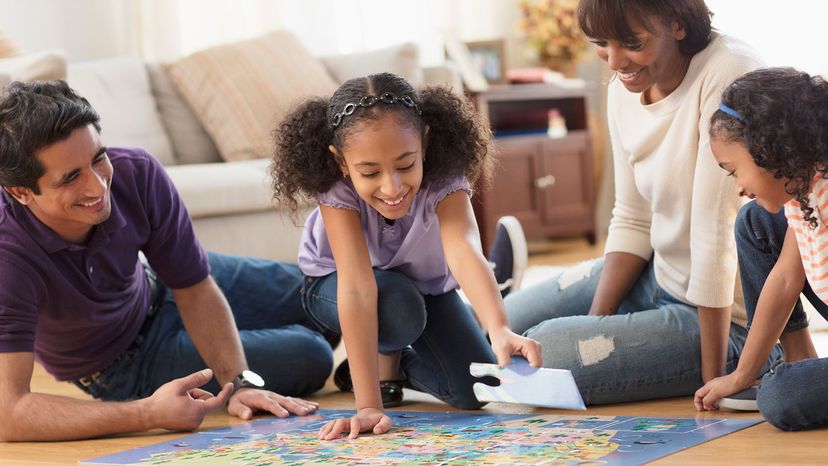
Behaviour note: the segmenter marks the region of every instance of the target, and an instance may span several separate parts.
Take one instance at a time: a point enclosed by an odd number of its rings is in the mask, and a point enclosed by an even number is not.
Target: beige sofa
[[[166,66],[145,63],[136,58],[113,58],[69,65],[67,79],[71,86],[88,99],[101,115],[103,140],[107,146],[136,146],[145,148],[163,163],[185,202],[200,240],[208,250],[295,262],[301,231],[302,214],[296,226],[288,215],[276,209],[271,201],[270,181],[267,174],[268,158],[227,161],[211,133],[220,135],[236,123],[225,118],[211,121],[185,98],[180,85],[171,79],[179,63]],[[443,84],[461,89],[457,73],[446,67],[423,69],[418,66],[416,46],[405,45],[359,54],[318,59],[307,56],[305,64],[321,63],[331,79],[331,91],[340,82],[351,77],[387,70],[403,75],[416,84]],[[297,56],[306,53],[303,49],[290,52],[286,66],[294,66]],[[205,100],[211,105],[233,93],[228,91]],[[295,102],[277,102],[282,116]],[[204,97],[206,84],[198,82],[196,99]],[[278,42],[296,40],[281,31],[275,38]],[[281,76],[284,70],[271,64],[266,72]],[[269,150],[260,150],[251,157],[269,157]],[[282,85],[290,100],[301,100]],[[266,126],[270,128],[277,121],[268,121]]]

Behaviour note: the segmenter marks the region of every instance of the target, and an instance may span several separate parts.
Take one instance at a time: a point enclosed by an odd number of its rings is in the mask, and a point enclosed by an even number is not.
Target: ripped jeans
[[[651,260],[615,314],[610,316],[587,316],[604,263],[603,257],[575,265],[549,280],[534,286],[508,295],[505,304],[513,331],[539,341],[543,346],[543,362],[545,367],[571,370],[586,404],[602,404],[691,395],[702,386],[700,338],[697,309],[672,297],[657,284]],[[734,370],[745,342],[747,331],[739,325],[731,324],[727,361],[727,372]]]

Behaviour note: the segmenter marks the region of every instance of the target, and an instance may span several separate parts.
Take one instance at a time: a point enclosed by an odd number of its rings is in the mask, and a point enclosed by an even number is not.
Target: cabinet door
[[[528,236],[536,236],[541,234],[542,225],[542,203],[538,191],[534,188],[534,184],[542,170],[541,155],[543,139],[535,138],[504,138],[495,140],[498,166],[495,171],[494,183],[485,201],[490,205],[486,207],[492,214],[493,223],[502,215],[513,215],[518,218]]]
[[[547,139],[543,142],[542,157],[543,172],[534,182],[542,200],[543,222],[550,233],[559,232],[578,233],[590,230],[594,222],[592,167],[590,141],[586,132],[578,131],[559,139]]]

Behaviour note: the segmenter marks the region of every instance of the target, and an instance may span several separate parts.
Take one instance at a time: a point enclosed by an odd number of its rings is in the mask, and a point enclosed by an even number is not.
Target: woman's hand
[[[358,410],[356,414],[349,419],[337,419],[329,422],[320,429],[318,436],[318,440],[331,440],[337,438],[350,427],[350,431],[348,438],[354,439],[362,432],[370,431],[374,434],[381,434],[389,431],[392,426],[392,421],[381,409],[371,408],[363,408]]]
[[[745,380],[737,370],[732,373],[721,377],[715,378],[706,383],[703,387],[696,391],[694,399],[694,405],[698,411],[718,410],[718,401],[723,398],[751,387],[755,381],[749,379]]]
[[[503,367],[510,364],[510,356],[514,354],[519,354],[526,358],[532,367],[542,367],[541,344],[535,340],[515,334],[507,326],[493,330],[489,330],[489,336],[494,354],[495,353],[499,366]]]

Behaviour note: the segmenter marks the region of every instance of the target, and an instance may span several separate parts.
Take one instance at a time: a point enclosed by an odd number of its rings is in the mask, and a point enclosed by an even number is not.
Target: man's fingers
[[[211,369],[207,368],[184,377],[175,380],[174,382],[182,388],[182,393],[190,390],[191,389],[200,387],[206,384],[212,379],[213,373]]]
[[[214,397],[204,400],[203,399],[204,406],[207,411],[213,411],[222,408],[226,405],[229,398],[232,392],[233,388],[233,383],[227,383],[218,394]]]

